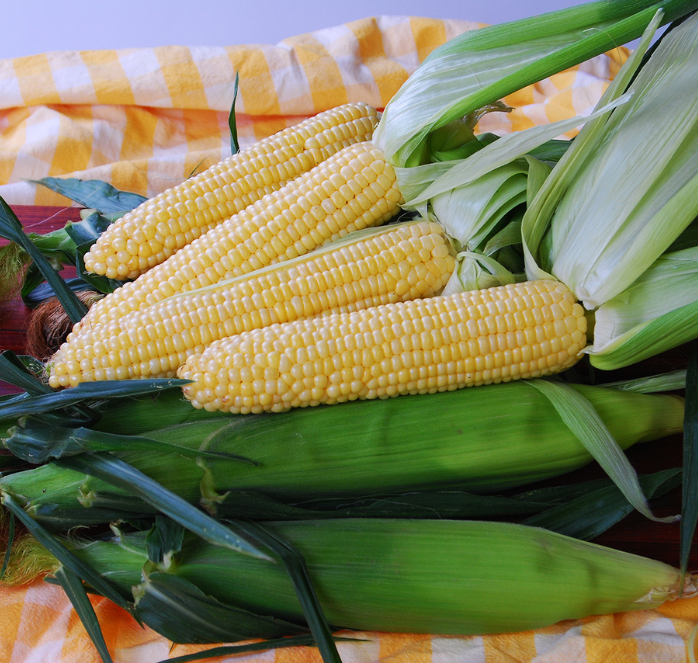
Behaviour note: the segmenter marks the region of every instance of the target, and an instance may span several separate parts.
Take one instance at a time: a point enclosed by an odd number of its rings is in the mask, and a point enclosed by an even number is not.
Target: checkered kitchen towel
[[[227,121],[236,70],[241,76],[237,108],[240,142],[243,147],[284,127],[347,101],[365,101],[381,109],[431,49],[466,30],[478,28],[476,23],[403,17],[378,17],[291,38],[275,46],[212,48],[171,47],[114,51],[60,52],[0,61],[0,194],[11,204],[70,204],[67,200],[27,181],[49,175],[107,180],[119,188],[151,196],[228,155],[230,150]],[[592,618],[519,634],[479,637],[446,637],[371,633],[354,635],[364,642],[339,644],[344,663],[512,663],[517,661],[610,663],[669,663],[686,661],[689,635],[698,622],[698,598],[670,603],[658,610]],[[97,663],[98,657],[62,590],[39,580],[27,586],[0,589],[0,663]],[[523,90],[505,100],[517,109],[511,114],[490,114],[481,129],[504,133],[588,112],[628,54],[621,48]],[[104,599],[92,598],[116,663],[150,663],[201,649],[193,646],[175,646],[148,629],[141,629],[131,617]],[[316,649],[296,648],[234,658],[238,661],[305,663],[321,661]]]
[[[343,663],[684,663],[687,659],[687,642],[698,621],[698,598],[669,602],[657,610],[634,612],[562,622],[547,628],[515,634],[465,637],[345,632],[341,635],[362,641],[337,643]],[[100,659],[61,589],[40,580],[28,586],[0,590],[0,659],[4,663],[100,663]],[[147,628],[142,629],[132,617],[105,599],[92,598],[104,634],[106,643],[115,663],[153,663],[200,651],[206,648],[192,645],[174,645]],[[316,648],[297,647],[246,655],[221,657],[214,660],[240,663],[322,663]]]
[[[413,70],[434,48],[462,32],[479,27],[473,22],[405,17],[375,17],[291,38],[275,46],[183,47],[76,52],[56,52],[0,61],[0,195],[10,204],[69,204],[67,200],[27,181],[52,175],[106,180],[118,188],[152,196],[231,154],[227,116],[232,102],[235,72],[241,74],[237,106],[239,138],[242,147],[324,110],[351,101],[364,101],[381,110]],[[506,99],[516,112],[491,114],[482,122],[482,129],[502,133],[583,113],[591,108],[628,54],[622,47],[567,72],[555,76]]]

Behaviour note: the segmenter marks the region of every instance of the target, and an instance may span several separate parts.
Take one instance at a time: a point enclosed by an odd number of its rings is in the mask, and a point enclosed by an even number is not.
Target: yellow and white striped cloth
[[[0,62],[0,195],[10,204],[70,204],[68,200],[28,182],[48,175],[107,180],[119,188],[151,196],[230,154],[227,116],[232,99],[235,72],[240,72],[240,93],[237,106],[240,140],[242,147],[311,115],[348,101],[364,101],[381,109],[427,54],[447,39],[479,26],[473,22],[405,17],[376,17],[288,39],[275,46],[240,46],[224,48],[173,47],[111,51],[50,53]],[[586,619],[521,634],[466,638],[389,634],[355,634],[367,642],[339,644],[344,663],[510,663],[520,661],[547,663],[669,663],[686,661],[688,636],[698,622],[698,599],[684,599],[657,610]],[[96,663],[99,659],[62,590],[38,580],[29,586],[0,589],[0,663]],[[517,109],[509,115],[490,114],[480,128],[501,133],[588,113],[628,54],[621,48],[521,91],[505,100]],[[142,630],[128,615],[104,599],[93,600],[115,663],[150,663],[201,649],[171,644],[148,629]],[[270,663],[320,662],[316,649],[296,648],[233,659]]]
[[[65,199],[28,181],[51,175],[106,180],[121,189],[152,196],[221,159],[231,153],[227,120],[233,96],[235,73],[241,74],[237,108],[240,143],[243,147],[291,124],[345,102],[362,100],[381,110],[419,63],[439,44],[479,24],[467,21],[426,19],[411,17],[375,17],[287,39],[276,46],[172,47],[76,52],[56,52],[0,61],[0,195],[10,204],[69,204]],[[506,100],[517,109],[512,115],[491,114],[481,128],[501,133],[588,112],[628,53],[622,48],[515,94]]]
[[[657,610],[626,613],[565,622],[543,629],[514,634],[462,637],[377,633],[341,632],[343,636],[360,639],[358,643],[338,642],[338,650],[344,663],[684,663],[687,659],[687,644],[691,631],[698,622],[698,597],[666,604]],[[102,663],[61,588],[38,581],[26,587],[0,590],[0,662],[5,663]],[[92,601],[103,630],[106,643],[115,663],[154,663],[200,651],[208,647],[172,644],[149,629],[140,627],[132,617],[105,599],[93,597]],[[214,660],[240,663],[322,663],[316,648],[297,647],[244,655],[221,657]]]

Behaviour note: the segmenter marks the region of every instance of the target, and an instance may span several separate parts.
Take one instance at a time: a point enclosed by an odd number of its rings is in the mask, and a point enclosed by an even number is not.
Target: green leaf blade
[[[112,663],[112,659],[108,649],[96,615],[85,589],[79,577],[65,567],[61,567],[53,573],[68,597],[83,625],[104,663]]]
[[[2,504],[16,516],[26,528],[64,567],[89,584],[97,591],[120,607],[131,612],[131,606],[123,597],[108,581],[104,579],[88,564],[77,557],[53,536],[46,531],[41,525],[30,517],[14,500],[8,493],[4,492],[1,498]]]
[[[239,89],[239,71],[236,73],[233,92],[233,98],[229,115],[228,122],[230,133],[231,155],[237,154],[240,150],[238,139],[235,108]]]
[[[618,487],[632,506],[649,519],[664,522],[675,522],[675,517],[657,518],[651,513],[637,476],[622,450],[588,400],[569,386],[543,379],[526,381],[548,397],[560,416]]]
[[[180,497],[169,491],[152,479],[123,461],[102,453],[96,453],[89,456],[75,456],[53,461],[58,466],[89,474],[130,492],[153,506],[189,530],[207,541],[260,559],[269,560],[268,556],[249,541],[221,523],[215,520]]]
[[[2,198],[0,198],[0,236],[19,244],[29,255],[42,275],[53,289],[72,323],[78,323],[86,313],[87,309],[45,257],[24,232],[21,223],[12,210]]]
[[[305,633],[306,629],[273,617],[259,615],[225,603],[206,595],[193,584],[182,578],[164,573],[152,572],[147,574],[145,581],[133,590],[137,599],[136,607],[140,616],[146,624],[162,635],[174,642],[200,644],[228,642],[258,638],[268,639]]]
[[[568,502],[556,506],[526,519],[521,524],[542,527],[569,536],[585,540],[592,540],[627,516],[634,509],[615,484],[599,488]],[[648,498],[658,497],[681,484],[681,470],[676,468],[640,478],[640,483]]]
[[[0,420],[40,414],[91,401],[107,398],[117,398],[142,395],[176,387],[180,387],[189,382],[185,380],[171,379],[147,379],[141,380],[107,381],[88,383],[82,383],[69,389],[33,396],[17,401],[0,403]]]
[[[39,180],[30,180],[35,183],[45,187],[78,203],[87,208],[94,208],[104,214],[113,214],[132,210],[147,199],[139,194],[121,191],[106,182],[98,180],[83,180],[72,178],[62,178],[46,177]]]
[[[276,639],[272,639],[261,642],[239,645],[214,647],[197,653],[169,658],[159,663],[190,663],[193,661],[203,660],[223,656],[234,656],[238,654],[249,653],[283,648],[299,646],[310,646],[314,645],[314,641],[311,635],[305,635]]]

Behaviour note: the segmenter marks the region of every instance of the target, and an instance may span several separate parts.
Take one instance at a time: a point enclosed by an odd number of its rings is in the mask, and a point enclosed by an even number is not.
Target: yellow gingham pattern
[[[698,597],[666,604],[657,610],[634,612],[562,622],[548,628],[514,634],[463,637],[354,632],[343,632],[339,635],[362,640],[356,643],[338,642],[338,649],[343,663],[684,663],[687,659],[687,640],[698,619]],[[4,589],[0,593],[0,661],[8,663],[101,663],[99,658],[70,604],[60,588],[39,580],[28,586]],[[106,643],[115,663],[152,663],[200,651],[209,647],[173,644],[149,629],[140,627],[131,616],[104,598],[91,598],[103,630]],[[318,650],[308,647],[297,647],[231,657],[221,657],[214,660],[241,663],[322,663]]]
[[[181,47],[85,52],[60,52],[0,61],[0,194],[11,204],[71,204],[65,199],[27,181],[50,175],[108,180],[118,188],[153,195],[229,154],[228,114],[236,71],[240,72],[240,92],[237,105],[240,142],[243,147],[282,128],[341,103],[364,100],[381,110],[405,79],[436,46],[465,31],[479,26],[473,22],[405,17],[371,18],[288,39],[275,46]],[[533,632],[481,637],[447,637],[395,634],[355,634],[367,642],[338,644],[344,663],[507,663],[535,661],[539,663],[675,663],[686,661],[688,636],[698,622],[698,598],[669,603],[658,610],[599,617],[563,623]],[[27,586],[0,589],[0,663],[97,663],[99,659],[62,590],[39,581]],[[509,96],[506,101],[517,109],[511,114],[489,114],[479,129],[504,133],[585,113],[591,109],[628,54],[623,48],[617,50]],[[150,663],[199,650],[191,646],[171,647],[171,643],[135,623],[131,617],[104,599],[92,598],[115,663]],[[296,648],[233,659],[270,663],[313,663],[321,661],[316,649]]]
[[[241,75],[237,108],[239,139],[242,147],[326,109],[351,101],[364,101],[381,110],[407,77],[436,46],[465,31],[479,27],[474,22],[406,17],[369,18],[285,40],[277,45],[218,47],[170,47],[77,52],[56,52],[0,61],[0,195],[10,204],[71,204],[65,199],[27,181],[53,175],[106,180],[118,188],[152,196],[230,154],[227,120],[236,70]],[[513,95],[506,100],[517,109],[511,115],[491,114],[481,124],[481,129],[503,133],[589,111],[628,53],[619,49]]]

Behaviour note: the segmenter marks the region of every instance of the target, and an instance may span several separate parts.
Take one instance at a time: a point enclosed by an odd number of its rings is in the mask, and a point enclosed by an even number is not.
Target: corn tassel
[[[61,347],[48,366],[51,386],[73,386],[83,381],[145,377],[172,377],[190,355],[202,352],[212,341],[273,324],[333,313],[360,310],[377,305],[436,295],[446,284],[456,264],[449,243],[440,225],[426,222],[412,222],[360,233],[312,253],[215,286],[175,296],[119,320],[86,328]]]
[[[148,200],[109,227],[85,256],[86,270],[115,279],[133,279],[158,264],[198,237],[268,194],[281,188],[290,181],[319,164],[348,145],[370,139],[378,120],[376,110],[363,103],[354,103],[334,108],[267,138]]]

